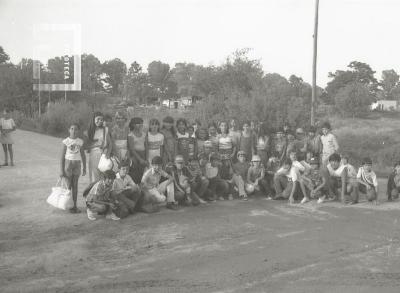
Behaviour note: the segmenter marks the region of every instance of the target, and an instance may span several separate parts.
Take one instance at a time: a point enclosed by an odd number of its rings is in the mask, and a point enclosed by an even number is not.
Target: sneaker
[[[98,218],[95,217],[95,213],[93,212],[89,209],[87,209],[87,216],[89,220],[94,221]]]
[[[225,199],[225,198],[221,196],[217,199],[220,201],[224,201]]]
[[[248,199],[247,195],[242,195],[240,196],[241,200],[246,201],[248,201]]]
[[[205,204],[208,203],[204,200],[200,198],[199,197],[199,201],[201,204]]]
[[[306,203],[310,201],[307,197],[304,197],[301,201],[300,203],[302,204]]]
[[[172,202],[168,202],[166,205],[166,208],[169,209],[174,210],[178,210],[179,208],[179,207],[176,203]]]
[[[111,213],[109,213],[106,215],[106,219],[110,219],[116,221],[120,220],[120,218],[116,216],[112,211]]]
[[[317,202],[319,204],[323,203],[325,201],[326,197],[327,196],[323,196],[319,198]]]
[[[231,194],[228,195],[228,200],[233,200],[233,195]]]

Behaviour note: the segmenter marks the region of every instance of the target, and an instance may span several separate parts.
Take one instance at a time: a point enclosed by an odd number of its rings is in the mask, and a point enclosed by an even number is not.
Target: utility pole
[[[39,76],[38,74],[39,79],[37,80],[39,80],[38,95],[38,100],[39,104],[38,113],[39,117],[41,117],[41,97],[40,82],[40,73],[41,69],[40,64],[39,62]]]
[[[316,84],[317,64],[317,49],[318,29],[318,16],[319,4],[319,0],[315,0],[315,14],[314,25],[313,46],[313,61],[312,82],[312,90],[311,111],[311,125],[315,125],[315,109],[316,89],[317,85]]]

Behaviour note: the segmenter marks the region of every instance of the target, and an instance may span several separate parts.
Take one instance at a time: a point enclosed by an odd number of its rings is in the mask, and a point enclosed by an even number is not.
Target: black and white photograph
[[[400,0],[0,0],[0,293],[138,292],[143,293],[400,293],[400,281]]]

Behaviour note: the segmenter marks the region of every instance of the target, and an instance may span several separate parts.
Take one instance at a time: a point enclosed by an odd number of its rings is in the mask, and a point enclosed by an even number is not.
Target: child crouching
[[[162,167],[163,162],[161,156],[154,156],[151,162],[151,167],[144,173],[141,184],[142,184],[143,200],[143,206],[149,205],[160,204],[167,201],[166,207],[173,210],[177,209],[177,203],[175,202],[174,191],[173,177],[164,171]],[[167,180],[160,183],[161,177],[167,178]],[[163,195],[167,193],[167,197]]]
[[[93,221],[97,219],[95,215],[102,214],[106,214],[106,218],[114,220],[120,220],[120,218],[116,216],[112,209],[115,209],[118,203],[111,193],[114,181],[116,177],[115,173],[110,170],[103,173],[103,179],[95,183],[91,188],[86,197],[87,213],[88,219]]]

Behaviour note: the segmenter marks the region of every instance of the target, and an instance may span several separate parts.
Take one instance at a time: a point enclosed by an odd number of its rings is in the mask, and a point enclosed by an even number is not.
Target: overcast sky
[[[157,60],[167,62],[172,66],[177,62],[192,62],[205,65],[222,63],[226,57],[237,49],[244,48],[252,48],[251,57],[260,59],[266,72],[276,72],[288,77],[292,74],[300,75],[307,82],[311,82],[314,0],[120,0],[0,0],[0,44],[11,57],[11,61],[16,63],[23,57],[31,58],[36,54],[43,58],[46,54],[50,57],[63,54],[62,49],[73,38],[67,33],[60,33],[49,36],[45,33],[34,36],[34,26],[43,23],[57,24],[64,23],[80,24],[82,32],[81,41],[82,52],[92,53],[102,61],[116,57],[120,58],[128,65],[137,60],[145,69],[150,61]],[[394,69],[400,73],[400,43],[399,39],[400,21],[400,0],[320,0],[318,71],[318,84],[324,86],[329,81],[327,72],[343,69],[352,61],[356,60],[369,63],[380,78],[382,69]],[[47,45],[43,45],[44,40],[49,41]]]

